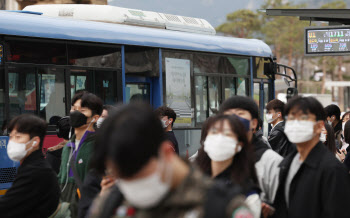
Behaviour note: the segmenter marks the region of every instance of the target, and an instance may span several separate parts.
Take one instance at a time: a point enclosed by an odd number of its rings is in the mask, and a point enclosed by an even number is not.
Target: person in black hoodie
[[[4,196],[0,197],[0,216],[4,218],[16,218],[20,217],[37,218],[46,218],[53,214],[56,210],[59,203],[60,191],[57,179],[57,176],[50,166],[44,158],[42,151],[43,140],[46,133],[47,125],[45,121],[34,115],[24,114],[14,118],[9,125],[10,139],[7,148],[7,153],[10,159],[14,161],[19,161],[21,165],[18,169],[17,175],[11,187]]]
[[[295,145],[289,142],[288,138],[287,137],[284,132],[285,123],[284,120],[284,108],[285,104],[281,101],[277,99],[274,99],[267,104],[266,109],[267,110],[266,117],[267,122],[271,124],[272,128],[269,134],[268,139],[270,145],[271,145],[272,149],[278,153],[283,157],[287,156],[287,155],[292,152],[296,150]]]

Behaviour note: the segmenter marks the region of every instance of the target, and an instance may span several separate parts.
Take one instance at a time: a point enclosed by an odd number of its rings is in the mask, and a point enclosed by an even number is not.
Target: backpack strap
[[[207,198],[205,202],[204,214],[204,218],[213,218],[211,217],[219,218],[226,218],[227,216],[227,208],[229,204],[236,196],[244,194],[241,188],[237,185],[229,185],[224,182],[220,180],[218,180],[214,182],[214,184],[209,189],[207,192]]]

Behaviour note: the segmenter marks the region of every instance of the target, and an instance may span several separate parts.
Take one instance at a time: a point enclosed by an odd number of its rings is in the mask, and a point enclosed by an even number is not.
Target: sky
[[[260,7],[265,0],[109,0],[108,3],[110,5],[128,8],[159,12],[164,13],[193,17],[200,18],[207,20],[212,26],[216,27],[221,24],[225,22],[227,14],[240,9],[252,9],[250,10],[260,9]]]

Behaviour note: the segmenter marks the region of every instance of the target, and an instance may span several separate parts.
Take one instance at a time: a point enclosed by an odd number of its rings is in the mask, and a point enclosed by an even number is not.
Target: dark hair
[[[277,99],[273,99],[275,100],[271,100],[266,106],[266,110],[273,110],[277,112],[281,112],[282,114],[282,118],[283,120],[285,115],[284,112],[285,103],[284,103],[281,101]]]
[[[345,142],[349,144],[350,144],[350,122],[348,121],[347,121],[344,127],[344,131],[343,135],[344,133]]]
[[[345,113],[344,114],[341,119],[343,121],[345,117],[346,116],[350,114],[350,111],[348,111]]]
[[[47,125],[46,121],[35,115],[29,114],[23,114],[13,118],[9,124],[8,128],[10,132],[15,129],[16,131],[20,133],[29,134],[29,135],[31,139],[34,137],[38,136],[40,139],[40,148],[42,148],[43,143],[45,135],[46,135]]]
[[[91,93],[85,93],[81,98],[81,107],[85,107],[89,108],[92,112],[92,115],[101,115],[103,110],[103,103],[101,99],[95,95]]]
[[[247,97],[243,96],[234,96],[224,101],[220,107],[219,113],[222,114],[226,111],[228,110],[237,108],[249,111],[252,117],[252,119],[258,119],[259,117],[259,110],[257,105],[252,98]]]
[[[73,97],[71,102],[71,106],[75,106],[74,105],[76,102],[77,101],[80,99],[82,99],[82,96],[85,94],[89,93],[88,91],[84,90],[79,90],[77,91],[76,91],[74,96]]]
[[[115,107],[111,105],[103,105],[103,110],[107,110],[109,114],[113,109],[114,111]]]
[[[116,112],[112,114],[106,119],[101,127],[97,132],[97,136],[94,151],[92,167],[94,167],[99,173],[103,174],[105,167],[104,162],[108,159],[112,160],[117,168],[121,178],[125,178],[133,176],[143,168],[152,157],[157,157],[160,146],[164,139],[164,131],[160,121],[149,105],[142,103],[129,103],[131,104],[121,106]]]
[[[333,127],[326,123],[324,125],[327,132],[327,136],[325,144],[330,151],[335,154],[336,154],[336,150],[335,137]]]
[[[285,114],[288,115],[291,110],[295,108],[295,109],[300,110],[305,114],[314,114],[316,117],[316,121],[325,120],[326,117],[325,114],[323,107],[319,101],[312,97],[306,97],[296,96],[291,99],[288,102],[285,107]]]
[[[340,109],[337,105],[331,104],[333,105],[328,105],[328,106],[324,108],[324,110],[326,114],[326,118],[329,117],[333,116],[334,115],[338,121],[339,119],[340,121],[340,117],[341,113]]]
[[[259,129],[263,127],[263,121],[260,117],[260,115],[258,119],[258,124],[255,130],[258,131],[259,131]]]
[[[176,114],[174,110],[166,106],[160,106],[162,107],[158,107],[155,111],[155,113],[159,116],[167,116],[168,118],[172,118],[173,120],[172,125],[172,127],[175,122],[176,118]]]
[[[231,172],[232,180],[240,185],[245,188],[249,179],[252,179],[257,186],[258,182],[254,164],[254,153],[252,145],[249,143],[244,126],[236,115],[217,115],[210,119],[206,125],[206,136],[208,131],[215,123],[220,122],[228,121],[233,132],[237,135],[238,139],[243,145],[241,151],[234,156],[232,164],[232,170]],[[206,173],[211,174],[211,162],[210,158],[204,150],[203,142],[199,151],[196,161],[202,171]]]

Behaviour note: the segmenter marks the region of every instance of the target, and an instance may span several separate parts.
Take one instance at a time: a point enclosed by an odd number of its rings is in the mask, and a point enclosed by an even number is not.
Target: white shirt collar
[[[280,122],[276,123],[276,125],[272,125],[272,129],[271,130],[280,123],[284,121],[282,120],[283,121],[278,121]]]

